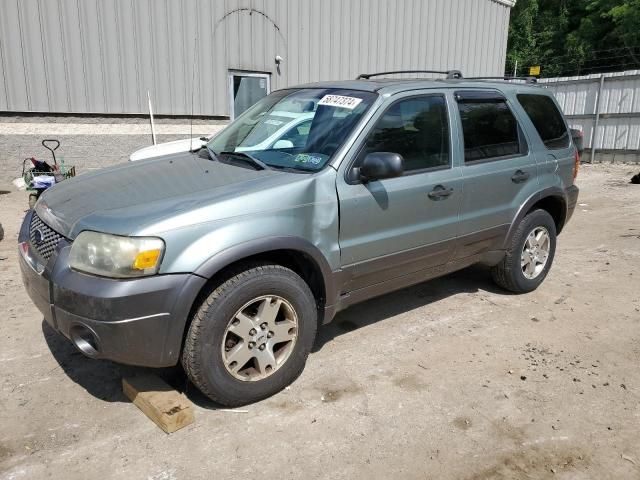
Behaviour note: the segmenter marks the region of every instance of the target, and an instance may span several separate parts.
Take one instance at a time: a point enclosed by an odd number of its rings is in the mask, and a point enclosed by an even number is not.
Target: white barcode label
[[[325,95],[318,103],[318,105],[331,106],[333,107],[344,108],[351,110],[357,107],[362,101],[362,99],[358,98],[336,95]]]

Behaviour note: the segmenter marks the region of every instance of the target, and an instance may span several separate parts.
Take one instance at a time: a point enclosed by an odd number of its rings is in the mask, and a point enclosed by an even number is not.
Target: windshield
[[[305,89],[290,89],[277,91],[260,100],[210,141],[206,146],[220,158],[225,158],[225,152],[238,152],[247,154],[273,168],[293,169],[303,171],[317,171],[324,167],[341,145],[377,97],[376,93],[342,89],[329,89],[307,88]]]

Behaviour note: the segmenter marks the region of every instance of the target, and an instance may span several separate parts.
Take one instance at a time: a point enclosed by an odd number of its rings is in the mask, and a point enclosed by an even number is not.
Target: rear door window
[[[567,148],[570,143],[569,133],[562,116],[552,99],[549,96],[536,94],[517,94],[518,100],[534,125],[545,146],[549,149],[560,149]]]
[[[462,126],[464,140],[465,162],[483,161],[523,155],[527,153],[527,147],[517,121],[503,97],[498,94],[493,95],[489,92],[469,92],[465,94],[461,92],[456,94]]]

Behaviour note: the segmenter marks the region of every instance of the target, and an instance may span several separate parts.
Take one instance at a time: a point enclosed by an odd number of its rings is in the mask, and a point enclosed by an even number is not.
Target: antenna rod
[[[148,105],[150,117],[151,129],[153,145],[156,145],[156,137],[154,123],[152,104],[149,90],[147,90],[148,101]]]
[[[192,73],[191,96],[191,106],[190,129],[190,143],[189,152],[193,151],[193,127],[194,105],[195,80],[196,76],[195,73],[197,64],[198,56],[198,46],[199,26],[199,22],[196,22],[196,28],[194,34],[194,43],[193,56],[194,54]]]

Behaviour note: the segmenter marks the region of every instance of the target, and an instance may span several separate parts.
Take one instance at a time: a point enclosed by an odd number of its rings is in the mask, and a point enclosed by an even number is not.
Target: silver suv
[[[223,405],[236,406],[266,398],[292,382],[302,371],[319,326],[352,304],[481,262],[492,267],[494,281],[508,290],[521,293],[536,289],[548,274],[556,248],[556,238],[572,215],[577,199],[576,175],[580,161],[566,123],[550,93],[543,88],[525,83],[464,79],[456,72],[441,80],[388,80],[368,75],[356,81],[326,82],[279,90],[262,99],[197,152],[180,153],[109,168],[69,180],[46,191],[24,220],[19,237],[20,259],[25,287],[47,322],[87,356],[143,366],[164,367],[182,363],[190,379],[203,393]],[[287,134],[287,142],[246,150],[244,139],[266,138],[280,127],[275,112],[311,116],[313,120]]]

